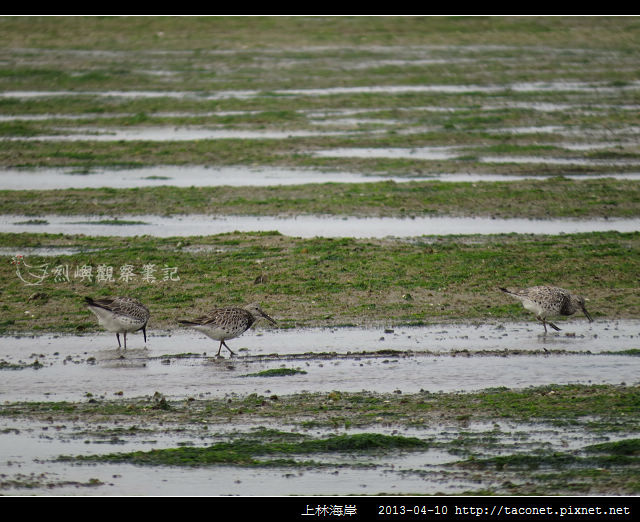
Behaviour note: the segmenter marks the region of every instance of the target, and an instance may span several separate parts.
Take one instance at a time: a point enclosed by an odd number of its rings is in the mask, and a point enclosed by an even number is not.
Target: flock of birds
[[[225,341],[239,336],[247,330],[259,319],[265,319],[275,325],[276,321],[263,311],[258,304],[250,304],[244,308],[234,307],[218,308],[192,320],[180,320],[179,323],[191,327],[220,342],[218,357],[223,345],[233,355],[235,354],[227,345]],[[150,310],[137,299],[130,297],[120,297],[95,298],[85,297],[87,307],[96,315],[100,324],[108,331],[116,333],[119,348],[123,348],[119,337],[122,332],[124,339],[124,346],[126,350],[126,334],[142,330],[146,344],[146,329],[150,316]]]
[[[223,346],[234,356],[234,352],[227,346],[225,341],[240,336],[258,320],[264,319],[275,325],[276,321],[264,312],[258,304],[251,304],[243,308],[237,307],[217,308],[193,320],[179,320],[180,324],[191,327],[220,342],[218,356]],[[582,311],[589,321],[593,321],[586,307],[584,298],[561,288],[550,286],[535,286],[512,292],[504,287],[499,289],[522,302],[524,308],[534,313],[538,321],[542,322],[546,334],[548,325],[557,331],[561,329],[547,319],[547,317],[572,315],[578,311]],[[129,297],[108,297],[97,299],[86,297],[86,305],[96,316],[100,324],[108,331],[116,333],[119,348],[123,348],[119,336],[123,333],[125,350],[127,333],[142,331],[146,344],[146,329],[150,316],[150,310],[137,299]]]

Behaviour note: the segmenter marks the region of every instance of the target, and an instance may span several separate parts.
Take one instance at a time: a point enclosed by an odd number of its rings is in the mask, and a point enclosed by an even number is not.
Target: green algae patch
[[[44,418],[55,415],[60,421],[71,417],[86,421],[97,418],[135,418],[141,422],[154,419],[167,425],[173,423],[186,424],[193,423],[224,424],[230,419],[249,423],[280,420],[306,427],[312,422],[316,427],[333,427],[335,419],[342,418],[352,426],[364,427],[377,425],[381,419],[398,427],[428,425],[446,418],[465,422],[509,419],[526,422],[547,422],[561,426],[580,425],[591,431],[633,431],[638,429],[638,413],[640,409],[640,386],[571,384],[567,385],[549,385],[518,390],[498,388],[470,393],[436,393],[424,392],[409,394],[334,391],[326,393],[303,393],[270,397],[256,394],[234,398],[179,400],[167,400],[160,392],[145,398],[102,400],[79,402],[32,402],[0,404],[0,416]]]
[[[485,216],[505,218],[522,217],[544,219],[551,217],[577,218],[598,217],[636,217],[640,195],[640,182],[633,180],[596,179],[575,180],[557,176],[549,179],[483,182],[408,181],[401,183],[390,181],[359,183],[324,183],[284,186],[253,187],[249,193],[245,187],[220,186],[212,187],[141,187],[124,189],[98,188],[48,190],[0,190],[4,213],[31,216],[50,214],[71,215],[92,214],[98,207],[102,215],[135,214],[139,215],[154,214],[160,209],[164,215],[178,215],[190,213],[224,215],[349,215],[375,217],[400,217],[450,215]],[[144,223],[136,220],[106,219],[99,224],[123,225]]]
[[[592,453],[606,453],[611,455],[640,456],[640,439],[629,439],[621,441],[610,442],[592,445],[585,448],[585,451]]]
[[[72,222],[72,224],[85,224],[108,225],[124,226],[129,225],[144,225],[148,224],[147,222],[136,220],[109,219],[104,219],[97,221],[82,221]]]
[[[462,462],[461,466],[481,469],[488,468],[494,468],[501,471],[508,469],[526,469],[530,470],[537,469],[544,466],[548,467],[559,468],[574,464],[581,459],[571,454],[560,453],[556,453],[551,455],[533,455],[523,454],[499,456],[482,459],[472,459]]]
[[[42,365],[37,359],[32,363],[28,364],[22,363],[10,363],[4,360],[0,360],[0,370],[19,370],[31,368],[32,369],[39,369],[43,367],[43,363]]]
[[[609,355],[621,355],[636,356],[640,356],[640,349],[634,348],[633,349],[629,349],[617,351],[608,351],[602,352],[602,354]]]
[[[519,454],[503,455],[486,458],[471,458],[458,464],[462,467],[481,469],[492,468],[499,471],[514,470],[536,470],[541,469],[565,472],[570,469],[580,469],[597,470],[603,468],[623,468],[628,467],[632,470],[638,467],[640,452],[640,439],[627,439],[625,440],[589,445],[582,449],[570,452],[556,452],[548,454]]]
[[[494,460],[485,467],[466,463],[462,467],[471,467],[475,473],[484,473],[501,482],[500,487],[493,486],[481,491],[466,491],[464,495],[493,495],[497,494],[516,495],[583,495],[587,494],[610,495],[636,495],[640,490],[640,482],[637,471],[637,461],[620,462],[604,459],[585,459],[570,455],[559,454],[541,457],[529,456],[509,456]]]
[[[638,459],[635,454],[623,453],[617,453],[605,455],[587,456],[581,456],[576,453],[558,453],[540,455],[532,454],[525,454],[505,455],[480,459],[470,459],[461,463],[461,466],[481,469],[492,468],[499,471],[512,470],[527,470],[550,469],[561,471],[574,467],[591,469],[630,466],[635,468],[638,464]],[[614,442],[611,451],[619,451]],[[610,453],[604,447],[600,450],[604,453]],[[584,449],[588,452],[593,450]],[[633,451],[638,451],[635,447]]]
[[[17,489],[32,490],[40,488],[45,488],[49,491],[55,491],[56,488],[61,488],[71,486],[75,488],[96,488],[106,484],[97,478],[89,478],[86,482],[62,480],[58,480],[47,473],[34,473],[26,474],[20,473],[9,479],[4,473],[0,478],[0,490],[12,490]]]
[[[324,439],[311,439],[295,442],[276,440],[269,442],[263,442],[252,439],[243,439],[214,444],[207,447],[184,447],[126,453],[75,457],[61,456],[59,460],[114,462],[125,462],[142,465],[199,466],[225,464],[248,466],[296,465],[296,461],[281,457],[289,457],[293,455],[307,455],[340,452],[375,452],[389,450],[409,450],[424,449],[428,447],[428,443],[416,438],[368,433],[363,434],[334,436]],[[258,459],[265,456],[282,458]]]
[[[412,240],[329,238],[294,238],[275,233],[235,233],[187,238],[158,238],[140,235],[136,238],[69,236],[53,234],[0,234],[0,246],[13,249],[73,247],[82,251],[68,256],[43,257],[28,255],[29,265],[49,264],[47,274],[41,285],[49,300],[38,301],[36,318],[24,312],[33,309],[29,299],[34,290],[18,277],[15,265],[8,260],[0,265],[0,280],[3,285],[3,310],[0,333],[46,331],[63,332],[96,331],[100,328],[77,295],[103,295],[134,291],[139,299],[151,306],[155,328],[173,328],[189,306],[197,302],[204,309],[220,305],[243,305],[248,297],[261,303],[282,328],[315,326],[370,325],[423,325],[455,321],[535,320],[528,311],[498,290],[498,284],[521,286],[559,282],[567,289],[577,289],[590,300],[590,309],[595,319],[640,317],[640,301],[636,274],[640,272],[640,233],[605,232],[551,237],[514,234],[483,236],[422,237]],[[113,268],[113,281],[84,280],[74,274],[77,268],[90,266],[96,275],[99,266]],[[121,268],[133,264],[136,278],[126,282],[120,279]],[[154,282],[142,280],[142,266],[156,266]],[[178,280],[164,280],[164,267],[176,267]],[[56,276],[67,267],[68,278]]]

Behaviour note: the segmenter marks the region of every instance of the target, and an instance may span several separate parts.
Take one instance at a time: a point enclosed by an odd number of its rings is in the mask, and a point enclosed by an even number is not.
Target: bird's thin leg
[[[118,339],[119,348],[121,348],[121,345],[119,333],[116,333],[117,341]]]
[[[125,332],[123,333],[124,341],[124,348],[126,351],[126,340],[127,332]]]
[[[557,331],[558,331],[562,330],[554,324],[550,322],[548,322],[549,325]]]
[[[235,353],[228,347],[224,341],[223,339],[222,343],[227,349],[231,354],[231,355],[235,355]]]
[[[542,322],[545,332],[545,336],[547,333],[546,320],[543,318],[539,316],[537,316],[537,319]]]
[[[221,341],[219,347],[219,349],[217,353],[217,356],[220,356],[220,352],[223,344],[224,342],[225,341]]]

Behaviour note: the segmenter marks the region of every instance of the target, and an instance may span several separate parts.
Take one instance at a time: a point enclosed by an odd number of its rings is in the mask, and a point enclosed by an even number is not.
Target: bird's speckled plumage
[[[515,291],[511,291],[505,288],[500,288],[500,290],[521,301],[525,309],[529,310],[535,314],[537,319],[542,322],[546,333],[547,331],[546,325],[548,324],[556,330],[561,330],[556,325],[547,320],[547,316],[570,316],[580,310],[584,313],[588,320],[592,323],[592,319],[586,308],[585,299],[559,287],[547,286],[535,286]]]
[[[124,347],[126,350],[126,334],[129,332],[134,332],[142,330],[146,344],[146,328],[150,315],[148,308],[135,298],[117,296],[119,297],[108,297],[96,299],[89,297],[85,297],[86,304],[91,311],[95,314],[98,319],[100,324],[108,331],[115,332],[118,342],[120,348],[121,346],[119,334],[122,333],[124,337]]]
[[[192,320],[180,320],[179,323],[192,327],[202,332],[209,337],[220,342],[218,353],[219,356],[221,349],[224,345],[233,356],[234,352],[226,345],[225,341],[242,335],[248,329],[258,320],[263,318],[276,325],[276,321],[269,316],[256,304],[251,304],[244,308],[234,307],[221,308],[215,309],[202,316]]]

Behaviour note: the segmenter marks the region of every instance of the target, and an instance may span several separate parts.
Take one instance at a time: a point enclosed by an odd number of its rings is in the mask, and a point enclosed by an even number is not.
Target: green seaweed
[[[411,450],[429,447],[426,443],[415,438],[374,434],[358,434],[330,437],[323,439],[309,439],[298,442],[265,442],[241,439],[230,442],[220,443],[205,447],[185,447],[102,455],[69,457],[60,457],[59,460],[115,462],[125,462],[144,465],[201,466],[220,464],[231,464],[245,466],[269,466],[296,465],[296,461],[277,459],[260,460],[255,457],[261,456],[310,454],[340,452],[366,452],[399,449]]]

